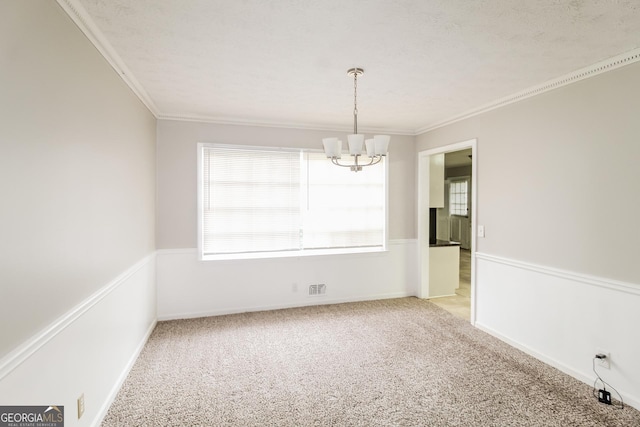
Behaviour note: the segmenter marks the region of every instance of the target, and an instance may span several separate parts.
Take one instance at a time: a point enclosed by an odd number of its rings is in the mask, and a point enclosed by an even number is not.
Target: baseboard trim
[[[101,425],[109,409],[114,401],[124,382],[128,376],[135,363],[151,335],[157,324],[157,320],[154,319],[151,323],[144,336],[138,345],[135,351],[131,356],[125,367],[107,396],[107,398],[103,403],[96,416],[93,423],[90,425]]]
[[[457,294],[455,292],[454,294],[440,295],[439,296],[424,298],[427,300],[436,300],[442,298],[448,298],[457,296]]]
[[[576,282],[578,282],[611,290],[640,296],[640,285],[621,281],[583,274],[573,272],[569,271],[530,263],[506,258],[488,254],[476,252],[474,257],[478,260],[488,261],[530,271]]]
[[[143,267],[154,260],[156,255],[155,252],[139,261],[75,307],[56,320],[47,327],[32,337],[5,356],[0,362],[0,381],[51,340],[59,334],[89,310],[115,290]]]
[[[250,306],[238,307],[200,312],[174,313],[169,314],[158,317],[158,321],[162,321],[184,319],[219,316],[224,315],[252,312],[267,311],[321,305],[325,305],[378,300],[400,298],[415,296],[414,294],[407,292],[400,292],[396,293],[392,293],[371,295],[363,297],[351,297],[327,299],[322,297],[310,297],[309,301],[286,304],[280,304],[260,306]]]
[[[476,320],[475,326],[479,329],[510,345],[539,360],[588,385],[592,386],[595,379],[575,370],[556,360],[534,350],[532,348],[512,339],[477,321]],[[618,388],[626,406],[628,405],[640,410],[640,400],[622,390],[621,392]]]

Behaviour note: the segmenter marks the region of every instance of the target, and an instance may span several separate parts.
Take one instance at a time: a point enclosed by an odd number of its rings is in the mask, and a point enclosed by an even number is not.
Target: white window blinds
[[[299,250],[300,218],[300,153],[290,152],[234,149],[215,147],[203,147],[202,158],[203,183],[202,188],[202,233],[203,254],[236,253]]]
[[[338,167],[330,162],[323,153],[306,153],[306,173],[303,190],[307,189],[304,217],[303,248],[308,249],[358,247],[371,247],[383,245],[385,224],[385,167],[380,164],[364,168],[359,172],[353,172],[348,168]]]
[[[386,220],[386,169],[383,162],[357,173],[334,165],[321,153],[292,150],[277,150],[209,145],[201,144],[201,208],[200,213],[202,255],[243,254],[264,252],[307,251],[341,248],[384,248]]]

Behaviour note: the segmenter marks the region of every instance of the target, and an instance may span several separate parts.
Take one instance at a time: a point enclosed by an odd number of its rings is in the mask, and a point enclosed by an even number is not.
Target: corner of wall
[[[56,405],[65,407],[65,426],[98,425],[104,416],[156,324],[155,252],[131,267],[97,292],[9,354],[0,361],[0,403],[4,405]],[[86,411],[81,418],[77,418],[76,399],[84,393]]]

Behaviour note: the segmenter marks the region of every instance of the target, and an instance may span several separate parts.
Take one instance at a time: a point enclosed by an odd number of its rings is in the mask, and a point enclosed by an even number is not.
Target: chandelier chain
[[[354,74],[354,113],[353,111],[354,117],[354,134],[357,134],[357,117],[358,113],[357,104],[357,78],[358,74],[356,71]]]

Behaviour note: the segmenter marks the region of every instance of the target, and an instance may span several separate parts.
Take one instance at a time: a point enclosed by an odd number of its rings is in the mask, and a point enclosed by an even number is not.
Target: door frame
[[[418,298],[429,298],[429,183],[430,179],[429,172],[429,166],[430,156],[443,153],[458,151],[471,148],[472,152],[471,197],[471,290],[471,304],[470,323],[475,326],[476,316],[476,260],[475,255],[476,251],[477,203],[477,138],[472,139],[418,152],[418,198],[417,215],[418,231],[419,279]]]

